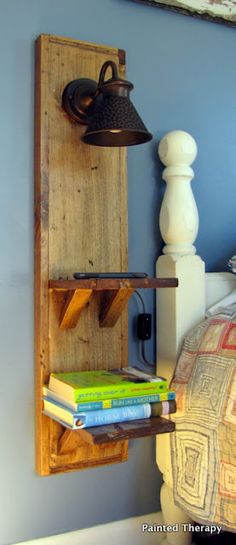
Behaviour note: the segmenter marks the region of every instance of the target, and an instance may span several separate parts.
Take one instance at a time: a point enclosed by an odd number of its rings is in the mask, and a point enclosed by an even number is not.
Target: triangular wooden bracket
[[[66,429],[61,437],[58,442],[58,454],[66,454],[73,451],[84,444],[84,440],[82,438],[80,434],[73,430],[67,429]]]
[[[134,292],[134,288],[121,288],[117,290],[104,291],[101,298],[101,303],[99,319],[99,323],[100,327],[113,327],[116,323],[125,307],[126,307],[128,301]]]
[[[67,297],[62,310],[59,322],[60,328],[63,329],[75,328],[78,322],[82,310],[88,302],[93,291],[92,289],[78,289],[74,290],[70,290],[67,295]]]

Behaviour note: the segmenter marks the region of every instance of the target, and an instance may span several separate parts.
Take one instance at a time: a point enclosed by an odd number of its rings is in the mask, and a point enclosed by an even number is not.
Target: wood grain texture
[[[75,449],[71,455],[58,455],[58,442],[64,429],[41,413],[41,386],[47,382],[51,372],[121,367],[127,365],[127,314],[125,310],[113,329],[106,330],[99,327],[100,294],[96,293],[84,308],[76,328],[61,330],[58,325],[61,310],[64,306],[64,320],[74,321],[76,312],[75,308],[69,318],[67,314],[67,294],[63,289],[59,295],[48,289],[49,279],[55,280],[72,278],[74,272],[80,270],[85,272],[127,270],[127,207],[126,148],[99,148],[82,143],[79,138],[85,128],[71,121],[61,107],[61,95],[66,84],[73,79],[85,77],[97,80],[102,63],[110,59],[118,63],[121,77],[125,76],[124,54],[120,50],[53,36],[42,35],[38,39],[36,45],[35,155],[35,351],[36,373],[36,461],[37,471],[42,475],[120,461],[127,459],[127,444],[123,441],[114,446],[88,448],[86,444]]]
[[[77,290],[72,290],[67,293],[65,304],[63,306],[59,322],[60,328],[64,329],[76,327],[78,320],[83,308],[88,302],[92,293],[93,289],[86,289],[82,290],[81,289]]]

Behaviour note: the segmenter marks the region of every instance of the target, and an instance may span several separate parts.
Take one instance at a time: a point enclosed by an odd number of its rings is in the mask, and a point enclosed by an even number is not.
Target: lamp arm
[[[114,61],[110,60],[109,60],[105,62],[101,68],[99,76],[98,87],[99,90],[102,85],[103,85],[104,81],[105,74],[108,68],[110,67],[112,71],[112,79],[118,79],[118,73],[117,66]]]

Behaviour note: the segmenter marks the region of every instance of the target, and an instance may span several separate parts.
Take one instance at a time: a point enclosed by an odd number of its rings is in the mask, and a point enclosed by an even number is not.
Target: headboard
[[[206,309],[216,303],[236,288],[236,275],[232,273],[228,272],[215,272],[211,273],[206,273],[205,277],[206,283]]]
[[[200,256],[196,255],[196,250],[194,243],[198,233],[199,221],[197,208],[191,186],[191,181],[195,175],[191,166],[197,154],[197,144],[191,135],[183,131],[172,131],[161,140],[158,151],[161,160],[165,166],[162,176],[167,185],[160,212],[160,230],[165,244],[162,255],[157,259],[156,272],[156,277],[177,277],[179,282],[178,289],[157,290],[157,373],[171,379],[184,337],[188,331],[205,317],[205,310],[210,306],[232,291],[236,286],[236,275],[230,272],[214,273],[205,273],[205,265]]]
[[[167,185],[160,213],[160,230],[165,244],[162,255],[157,259],[156,272],[157,277],[177,277],[180,285],[175,289],[157,290],[157,373],[171,380],[184,338],[189,330],[205,318],[205,310],[236,288],[236,276],[229,272],[205,274],[205,266],[203,260],[197,255],[194,243],[197,236],[199,222],[197,209],[190,183],[194,176],[191,165],[197,155],[197,147],[193,137],[183,131],[174,131],[169,133],[161,140],[158,151],[161,160],[164,165],[163,177]],[[168,434],[157,436],[156,458],[158,467],[163,474],[164,483],[161,488],[160,498],[163,518],[168,524],[187,523],[191,521],[187,514],[175,505],[173,494],[173,484],[170,449],[170,439]],[[184,533],[179,530],[178,537],[178,545],[188,545],[192,539],[191,532]],[[176,545],[176,535],[169,533],[166,537],[166,543]]]

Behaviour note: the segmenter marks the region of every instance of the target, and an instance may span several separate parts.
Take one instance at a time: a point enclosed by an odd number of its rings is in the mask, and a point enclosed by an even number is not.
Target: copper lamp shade
[[[140,144],[150,141],[152,137],[143,123],[135,108],[130,100],[129,95],[134,86],[131,83],[118,77],[116,64],[112,61],[106,61],[101,69],[98,84],[92,80],[86,79],[80,79],[69,83],[64,90],[62,98],[62,103],[64,108],[71,118],[80,123],[87,124],[87,128],[81,139],[84,142],[91,145],[112,147],[117,146],[128,146]],[[112,68],[112,77],[104,82],[105,73],[108,67]]]

